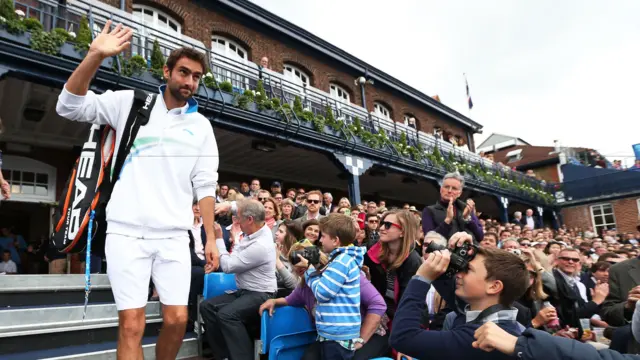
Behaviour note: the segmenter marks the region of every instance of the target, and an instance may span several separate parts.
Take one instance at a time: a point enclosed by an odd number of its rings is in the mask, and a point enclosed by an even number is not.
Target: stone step
[[[63,275],[18,275],[2,276],[0,290],[0,308],[20,306],[39,306],[46,305],[79,304],[84,303],[84,292],[85,286],[84,274],[65,274]],[[91,285],[90,303],[105,303],[114,301],[107,274],[91,274]]]
[[[0,338],[40,334],[63,331],[73,331],[103,327],[110,327],[117,326],[118,316],[116,305],[112,304],[92,304],[88,305],[85,320],[82,319],[84,305],[51,306],[8,308],[0,310]],[[157,322],[162,320],[161,305],[158,301],[148,303],[145,310],[147,322]]]
[[[51,360],[116,360],[116,342],[104,342],[104,343],[75,346],[71,346],[54,349],[13,354],[1,357],[4,360],[30,360],[34,359]],[[192,359],[198,356],[198,348],[196,335],[192,333],[186,335],[177,357],[177,359]],[[155,359],[155,349],[157,341],[157,336],[144,337],[142,342],[143,346],[144,359],[151,360]]]

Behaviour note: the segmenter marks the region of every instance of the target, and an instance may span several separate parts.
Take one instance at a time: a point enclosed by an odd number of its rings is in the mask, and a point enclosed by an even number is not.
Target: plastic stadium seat
[[[393,360],[392,358],[384,357],[378,357],[380,358],[369,359],[372,360]]]
[[[317,336],[315,328],[307,311],[303,308],[286,306],[276,308],[273,316],[269,316],[267,311],[263,312],[261,319],[261,345],[260,354],[269,354],[269,360],[298,360],[303,356],[304,352],[309,345],[314,342]]]
[[[229,274],[214,272],[216,273],[210,273],[205,275],[204,287],[203,292],[203,297],[205,300],[211,298],[224,294],[228,290],[237,290],[235,278],[235,274]]]

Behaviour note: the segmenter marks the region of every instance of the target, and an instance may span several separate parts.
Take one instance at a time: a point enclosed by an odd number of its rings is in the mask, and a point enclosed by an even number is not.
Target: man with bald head
[[[276,256],[272,232],[265,223],[265,210],[263,204],[256,200],[241,200],[234,204],[236,218],[244,236],[233,247],[233,253],[228,254],[223,238],[216,239],[216,244],[220,254],[220,268],[223,272],[235,274],[238,290],[233,293],[227,293],[204,301],[200,306],[201,313],[206,327],[205,336],[211,347],[216,358],[249,359],[254,355],[253,342],[244,325],[258,319],[258,310],[261,304],[274,296],[277,290],[275,261]],[[205,267],[205,272],[212,272],[213,268]]]

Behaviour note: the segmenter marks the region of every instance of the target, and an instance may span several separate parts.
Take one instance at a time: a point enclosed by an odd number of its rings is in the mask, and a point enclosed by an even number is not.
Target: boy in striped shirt
[[[363,341],[360,337],[361,316],[360,311],[360,270],[366,248],[353,245],[356,235],[351,217],[337,213],[333,213],[319,220],[321,236],[320,240],[323,252],[329,255],[329,263],[323,268],[318,270],[299,254],[300,261],[295,266],[309,267],[305,273],[305,280],[316,298],[315,317],[321,356],[323,360],[352,359],[356,349],[356,343],[362,345]]]

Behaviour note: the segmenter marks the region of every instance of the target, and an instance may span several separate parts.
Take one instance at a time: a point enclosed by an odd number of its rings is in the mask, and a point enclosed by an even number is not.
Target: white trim
[[[137,4],[133,4],[133,9],[132,13],[135,19],[144,24],[149,25],[153,28],[158,29],[162,29],[168,32],[181,33],[181,27],[180,23],[171,16],[164,12],[153,7],[145,5]],[[153,19],[150,23],[146,21],[144,16],[137,18],[135,12],[139,11],[144,14],[145,10],[153,13]],[[158,17],[161,16],[166,18],[167,22],[161,22]],[[167,26],[160,26],[160,24],[164,24]],[[175,29],[170,26],[175,25]]]
[[[598,238],[602,232],[598,228],[607,227],[613,224],[613,227],[617,227],[617,224],[615,214],[615,209],[611,203],[603,203],[599,204],[590,205],[589,207],[591,218],[591,222],[594,229]],[[596,216],[594,213],[594,209],[599,207],[602,213],[597,216],[602,219],[603,223],[597,226],[595,220]],[[613,216],[613,223],[609,223],[605,222],[605,215],[609,215]],[[605,213],[604,209],[605,205],[611,208],[611,213]]]
[[[248,54],[247,50],[242,46],[236,42],[230,39],[223,36],[217,35],[212,35],[211,40],[211,50],[217,54],[227,57],[240,62],[245,63],[248,61]],[[224,41],[224,51],[220,51],[220,45],[214,46],[214,44],[219,44]]]
[[[348,92],[342,87],[339,84],[332,82],[329,84],[330,89],[329,94],[330,92],[330,97],[341,103],[350,103],[350,97],[349,92]]]
[[[382,119],[388,120],[392,120],[391,117],[391,112],[386,106],[379,102],[374,102],[374,115]]]
[[[515,150],[509,151],[506,155],[506,157],[512,157],[520,155],[523,149],[517,149]]]
[[[24,194],[17,192],[12,192],[10,201],[33,202],[38,203],[42,202],[47,203],[52,203],[56,201],[56,181],[57,169],[54,167],[45,163],[26,157],[11,155],[3,155],[3,171],[30,172],[38,174],[47,174],[47,195]],[[7,177],[6,180],[13,186],[11,177]]]
[[[637,200],[638,216],[639,221],[640,219],[640,198],[638,198]]]
[[[305,71],[289,63],[285,63],[283,72],[285,79],[293,82],[301,86],[307,86],[311,85],[310,82],[310,78],[309,74]]]

